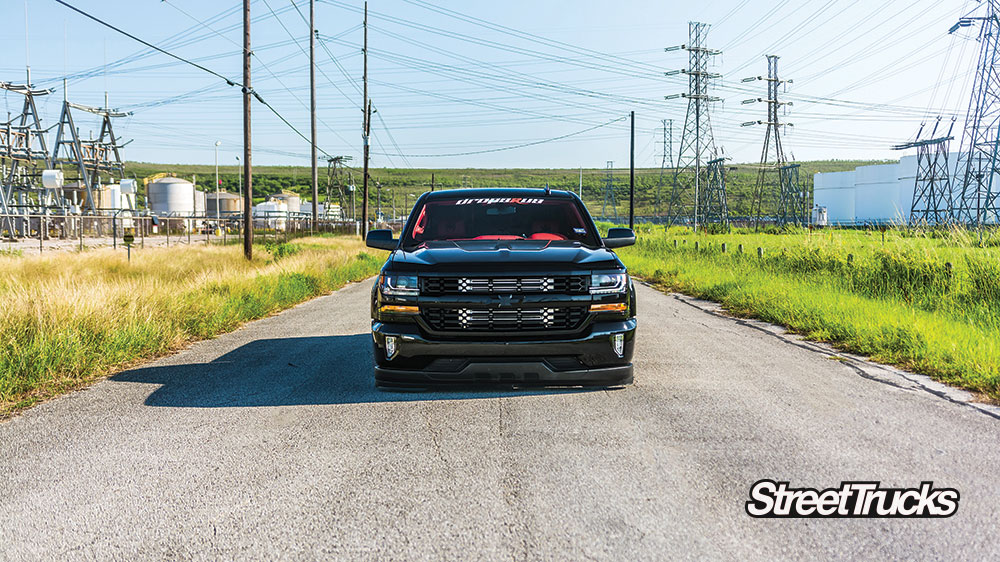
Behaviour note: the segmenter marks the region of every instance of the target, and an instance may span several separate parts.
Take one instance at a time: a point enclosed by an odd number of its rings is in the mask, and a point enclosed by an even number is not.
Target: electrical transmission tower
[[[790,224],[796,224],[802,226],[807,226],[809,217],[809,198],[804,186],[799,185],[799,164],[787,164],[779,168],[779,180],[780,194],[777,220],[779,225]]]
[[[111,118],[128,116],[132,113],[119,112],[106,108],[96,108],[64,101],[58,126],[52,159],[53,164],[66,164],[76,168],[76,182],[85,189],[87,196],[85,202],[81,202],[91,214],[100,211],[95,195],[102,184],[101,174],[106,174],[112,181],[124,178],[124,164],[121,156],[119,138],[115,136]],[[82,139],[73,118],[73,109],[89,113],[101,117],[101,128],[98,138]]]
[[[975,21],[980,21],[979,38],[980,48],[977,71],[974,81],[960,148],[957,175],[960,186],[958,197],[952,203],[959,221],[979,226],[988,222],[1000,222],[1000,203],[998,199],[999,186],[994,186],[993,181],[997,171],[1000,116],[1000,76],[997,68],[1000,37],[1000,0],[987,0],[982,3],[986,8],[986,14],[978,17],[964,17],[950,29],[950,33],[962,27],[972,26]]]
[[[346,197],[344,191],[343,176],[342,171],[344,167],[344,162],[352,160],[352,156],[336,156],[328,158],[326,198],[326,204],[324,208],[325,219],[341,221],[346,219]],[[330,204],[332,192],[332,188],[335,183],[338,193],[338,203],[339,209],[337,213],[333,212]]]
[[[710,58],[722,52],[708,48],[705,43],[709,25],[697,22],[689,22],[689,44],[666,48],[665,51],[686,50],[689,55],[689,68],[666,72],[666,75],[686,74],[689,79],[689,91],[684,94],[667,95],[665,99],[687,98],[688,107],[681,139],[679,153],[673,176],[673,184],[667,210],[667,224],[674,224],[686,217],[687,193],[693,187],[693,204],[689,207],[693,215],[693,227],[697,229],[700,206],[699,199],[702,182],[703,163],[717,156],[709,112],[711,103],[722,99],[709,95],[709,88],[711,81],[722,76],[708,71]],[[712,209],[713,216],[721,215],[721,211]]]
[[[725,157],[720,157],[709,161],[707,170],[708,182],[705,194],[702,212],[705,224],[719,224],[728,229],[729,224],[728,207],[725,180]]]
[[[10,119],[0,127],[0,160],[2,167],[0,190],[0,231],[13,239],[17,229],[11,214],[27,214],[29,206],[44,206],[52,203],[49,191],[39,192],[33,188],[40,178],[39,164],[43,164],[45,170],[53,167],[48,151],[45,134],[36,105],[35,97],[52,93],[47,89],[35,89],[27,85],[17,85],[0,81],[0,89],[24,95],[23,111],[16,117]],[[31,195],[37,196],[38,201],[31,201]],[[19,221],[20,226],[25,227],[25,221]]]
[[[673,119],[662,119],[662,129],[663,133],[661,166],[657,185],[655,205],[655,214],[658,216],[660,212],[662,200],[661,195],[664,177],[666,170],[674,168],[672,152],[672,129]],[[669,167],[667,165],[669,158]]]
[[[798,170],[787,167],[780,134],[780,127],[792,124],[779,121],[779,108],[792,103],[779,101],[779,87],[783,84],[793,82],[778,79],[778,55],[766,55],[768,66],[768,74],[766,78],[762,76],[744,78],[742,82],[767,81],[767,97],[743,100],[743,105],[761,102],[767,103],[767,120],[743,122],[741,126],[767,125],[751,208],[755,228],[759,226],[765,207],[777,210],[776,220],[781,224],[788,222],[806,222],[805,211],[799,213],[798,209],[807,207],[807,203],[804,190],[798,188]]]
[[[611,207],[614,214],[614,221],[617,225],[619,218],[617,211],[616,197],[614,192],[613,173],[613,161],[607,161],[606,173],[604,191],[604,196],[602,206],[602,218],[607,220],[608,216],[606,212],[607,206],[610,200]]]
[[[915,141],[893,146],[894,151],[917,148],[917,170],[909,220],[909,225],[939,225],[949,223],[953,217],[952,191],[948,152],[955,120],[953,118],[947,134],[941,137],[935,136],[940,122],[939,116],[928,139],[920,140],[924,125],[919,128]]]

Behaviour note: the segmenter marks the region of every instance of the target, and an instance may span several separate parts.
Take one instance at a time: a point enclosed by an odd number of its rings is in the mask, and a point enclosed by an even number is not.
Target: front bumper
[[[585,335],[573,339],[493,341],[425,338],[416,324],[396,324],[373,322],[372,331],[376,362],[375,371],[376,385],[384,387],[426,386],[444,384],[492,383],[497,384],[574,386],[606,386],[628,384],[634,379],[631,359],[633,354],[636,320],[632,319],[593,323]],[[395,337],[397,350],[391,359],[386,359],[386,336]],[[613,336],[623,334],[624,346],[620,356],[614,351]]]

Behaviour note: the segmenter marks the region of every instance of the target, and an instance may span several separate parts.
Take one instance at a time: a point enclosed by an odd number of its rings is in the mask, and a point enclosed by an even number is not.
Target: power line
[[[446,157],[463,156],[506,151],[557,141],[589,132],[627,119],[627,117],[621,117],[602,124],[578,131],[559,136],[541,140],[509,146],[476,151],[442,154],[401,154],[398,156],[410,158],[433,157]],[[389,155],[384,153],[379,153],[382,155]]]
[[[221,79],[231,86],[238,86],[245,88],[243,84],[235,81],[197,63],[179,56],[146,41],[82,10],[62,0],[54,0],[58,3],[102,25],[111,29],[163,54],[208,73]]]
[[[239,86],[250,94],[260,103],[266,107],[287,126],[307,143],[312,141],[300,131],[270,104],[263,99],[260,94],[251,88],[247,88],[243,83],[234,81],[208,68],[172,53],[140,38],[75,7],[62,0],[54,0],[57,2],[100,24],[128,37],[161,53],[222,79],[230,86]],[[328,157],[333,157],[327,152],[319,147],[321,152]]]

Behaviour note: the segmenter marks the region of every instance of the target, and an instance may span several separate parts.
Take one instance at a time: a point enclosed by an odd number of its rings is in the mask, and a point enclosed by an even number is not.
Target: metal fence
[[[245,221],[240,213],[229,216],[135,216],[121,212],[107,215],[39,214],[20,213],[16,214],[0,214],[0,241],[17,244],[16,249],[37,248],[41,253],[46,247],[64,249],[74,246],[81,250],[94,245],[117,247],[124,245],[123,237],[127,234],[132,235],[132,247],[144,247],[148,244],[162,245],[204,243],[237,243],[242,238]],[[255,239],[262,242],[273,241],[279,242],[319,233],[360,234],[359,224],[352,221],[312,220],[310,216],[300,213],[263,212],[254,216],[252,223]],[[36,241],[37,245],[27,243]]]

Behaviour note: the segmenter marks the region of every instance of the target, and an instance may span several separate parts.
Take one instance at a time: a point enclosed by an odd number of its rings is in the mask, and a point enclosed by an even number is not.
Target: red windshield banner
[[[455,201],[455,205],[467,205],[471,204],[486,205],[502,203],[513,204],[540,204],[544,203],[544,199],[540,198],[468,198]]]

